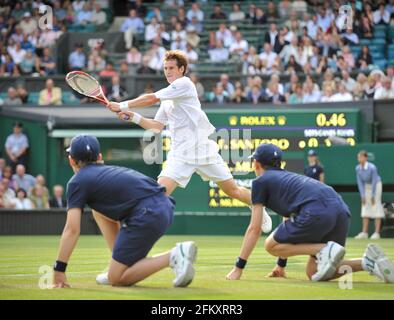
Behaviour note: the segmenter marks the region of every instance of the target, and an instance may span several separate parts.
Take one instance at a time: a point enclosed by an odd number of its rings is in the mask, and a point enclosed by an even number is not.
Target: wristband
[[[142,118],[143,117],[139,114],[134,112],[133,118],[131,119],[131,123],[132,122],[138,125],[140,122]]]
[[[240,269],[244,269],[246,265],[247,261],[248,260],[245,260],[240,257],[238,257],[235,266],[236,264],[236,267]]]
[[[127,110],[129,109],[128,102],[129,101],[122,101],[124,102],[120,102],[120,110],[123,111]]]
[[[278,258],[277,263],[278,266],[284,268],[286,267],[287,263],[287,259]]]
[[[65,272],[67,267],[67,263],[57,260],[54,265],[53,269],[55,270],[53,271],[61,272]]]

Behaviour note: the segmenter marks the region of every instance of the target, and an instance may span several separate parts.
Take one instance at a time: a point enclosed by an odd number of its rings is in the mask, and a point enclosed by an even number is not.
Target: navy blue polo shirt
[[[320,180],[320,173],[321,175],[324,171],[323,167],[317,164],[312,166],[307,166],[304,171],[304,174],[309,177],[316,180]]]
[[[338,204],[342,205],[347,208],[341,197],[335,192],[333,188],[318,181],[305,176],[279,169],[268,169],[263,175],[256,178],[252,184],[252,204],[261,204],[274,211],[281,216],[288,217],[293,213],[298,214],[310,204],[314,206],[324,205],[325,201],[330,200],[338,201]]]
[[[90,164],[80,169],[69,181],[67,187],[67,209],[78,208],[83,209],[86,205],[111,219],[119,221],[132,213],[132,209],[140,200],[166,191],[164,187],[160,185],[153,179],[131,169],[114,166],[109,166],[101,164]]]

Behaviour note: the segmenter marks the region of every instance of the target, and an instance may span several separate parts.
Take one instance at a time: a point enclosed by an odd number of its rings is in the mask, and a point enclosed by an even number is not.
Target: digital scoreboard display
[[[362,119],[360,110],[351,108],[343,109],[288,109],[268,110],[246,109],[226,110],[224,105],[222,109],[209,109],[205,111],[212,124],[216,127],[217,133],[214,138],[217,142],[221,154],[239,185],[250,188],[252,181],[255,177],[251,160],[247,157],[262,143],[273,143],[284,151],[282,167],[288,170],[302,173],[304,169],[304,158],[305,150],[324,146],[328,148],[335,144],[343,144],[354,145],[360,142]],[[247,206],[237,200],[231,199],[220,190],[215,183],[205,184],[208,210],[215,209],[241,208]],[[168,150],[170,143],[169,139],[164,139],[164,150]],[[231,158],[232,153],[238,155],[235,159]],[[190,185],[186,188],[193,190],[194,186]],[[191,184],[196,183],[193,179]]]

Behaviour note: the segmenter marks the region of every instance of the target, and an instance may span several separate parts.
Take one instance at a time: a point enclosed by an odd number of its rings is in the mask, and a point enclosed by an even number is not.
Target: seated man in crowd
[[[27,151],[29,147],[28,137],[23,133],[23,125],[19,122],[15,122],[13,129],[13,133],[7,137],[5,145],[5,149],[9,160],[9,164],[14,172],[18,164],[26,165],[26,157]]]
[[[55,185],[53,188],[53,197],[49,200],[49,204],[51,208],[65,208],[67,205],[67,203],[63,195],[64,195],[64,188],[60,185]]]

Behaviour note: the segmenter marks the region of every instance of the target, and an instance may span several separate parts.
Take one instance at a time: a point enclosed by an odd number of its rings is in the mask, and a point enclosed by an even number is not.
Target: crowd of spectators
[[[191,72],[198,72],[198,63],[225,63],[239,66],[239,73],[243,75],[243,80],[239,82],[232,79],[235,89],[229,91],[219,83],[212,88],[200,88],[204,93],[201,97],[204,101],[220,103],[233,102],[264,102],[283,103],[332,101],[392,98],[394,85],[391,66],[378,65],[367,45],[363,46],[359,54],[354,54],[351,47],[360,44],[360,39],[372,39],[377,25],[394,25],[394,0],[360,1],[352,2],[354,13],[352,28],[344,28],[344,21],[339,9],[341,1],[302,0],[270,2],[264,9],[258,1],[245,7],[242,3],[233,3],[230,12],[224,12],[221,3],[217,2],[210,13],[204,11],[207,1],[162,0],[164,6],[171,7],[174,11],[162,10],[160,6],[135,0],[128,2],[128,14],[118,29],[123,33],[126,51],[124,60],[115,62],[110,59],[104,40],[85,43],[77,43],[68,57],[68,70],[84,70],[102,77],[110,78],[104,86],[104,92],[118,101],[129,96],[121,77],[133,74],[162,74],[163,57],[167,49],[178,49],[187,53]],[[71,25],[102,24],[105,20],[105,13],[102,9],[102,1],[90,0],[61,1],[52,0],[55,16],[53,29],[40,30],[37,26],[41,1],[16,2],[13,6],[4,6],[0,14],[0,46],[1,54],[0,75],[36,74],[43,76],[50,76],[56,73],[56,62],[53,58],[52,52],[55,41]],[[48,81],[39,96],[38,105],[62,104],[62,90],[54,86],[52,81]],[[249,25],[264,26],[265,33],[260,35],[258,43],[249,43],[244,31],[239,27],[242,22]],[[24,90],[10,87],[4,103],[15,105],[27,103],[27,94]],[[205,25],[207,20],[218,20],[218,30],[207,31]],[[295,79],[301,75],[304,82],[280,83],[283,75]],[[208,35],[208,43],[201,42],[201,34]],[[82,103],[93,101],[79,96]],[[313,5],[314,12],[307,10],[309,5]],[[201,59],[202,51],[207,60]],[[29,2],[32,9],[27,11]],[[360,75],[354,76],[355,70]]]
[[[29,146],[28,138],[23,132],[23,128],[22,124],[18,122],[14,124],[13,133],[7,137],[4,147],[6,154],[6,158],[0,158],[0,208],[15,209],[23,210],[34,209],[63,208],[67,206],[63,195],[64,191],[62,185],[55,185],[51,196],[46,184],[45,177],[40,174],[35,177],[26,172],[26,156]]]

